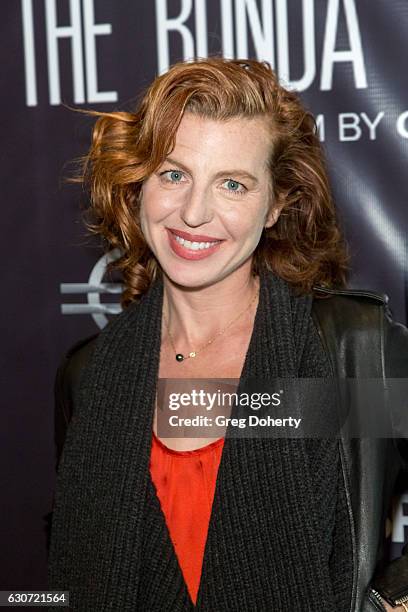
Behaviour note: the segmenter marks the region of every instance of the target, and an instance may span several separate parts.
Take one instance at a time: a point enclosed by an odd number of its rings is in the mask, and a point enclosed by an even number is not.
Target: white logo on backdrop
[[[62,314],[90,314],[98,327],[102,329],[108,322],[107,314],[114,315],[119,314],[122,309],[120,303],[101,303],[100,294],[121,294],[123,287],[121,283],[107,283],[102,281],[104,277],[108,263],[119,258],[120,254],[120,249],[114,249],[104,255],[97,261],[90,274],[88,283],[60,283],[60,290],[61,294],[84,294],[87,298],[87,303],[61,303],[61,310]]]

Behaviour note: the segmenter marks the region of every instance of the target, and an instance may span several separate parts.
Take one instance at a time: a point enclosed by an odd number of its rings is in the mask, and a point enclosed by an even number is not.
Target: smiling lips
[[[168,235],[171,248],[176,254],[185,259],[194,260],[204,259],[214,253],[219,247],[223,240],[203,235],[195,235],[179,230],[166,228]]]

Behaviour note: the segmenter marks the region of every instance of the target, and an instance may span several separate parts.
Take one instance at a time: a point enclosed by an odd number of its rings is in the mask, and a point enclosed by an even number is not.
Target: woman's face
[[[250,274],[253,253],[259,241],[263,228],[272,226],[280,213],[271,204],[270,174],[267,164],[271,148],[270,137],[263,118],[235,118],[226,122],[216,121],[185,113],[178,128],[174,149],[164,162],[143,184],[141,203],[141,227],[147,243],[171,281],[181,286],[195,288],[212,285],[231,275]]]

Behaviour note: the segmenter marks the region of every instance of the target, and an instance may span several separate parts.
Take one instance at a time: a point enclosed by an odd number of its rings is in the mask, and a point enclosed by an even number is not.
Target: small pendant
[[[176,359],[178,362],[182,362],[184,360],[184,356],[181,354],[176,354]]]
[[[196,352],[192,351],[194,352],[190,352],[189,355],[190,358],[194,358],[196,356]]]

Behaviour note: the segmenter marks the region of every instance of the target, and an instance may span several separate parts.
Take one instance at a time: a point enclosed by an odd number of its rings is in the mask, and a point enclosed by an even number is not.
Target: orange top
[[[192,600],[195,605],[199,588],[204,553],[218,469],[224,443],[223,437],[197,450],[181,451],[173,450],[164,445],[153,431],[150,465],[150,471],[181,569]]]

